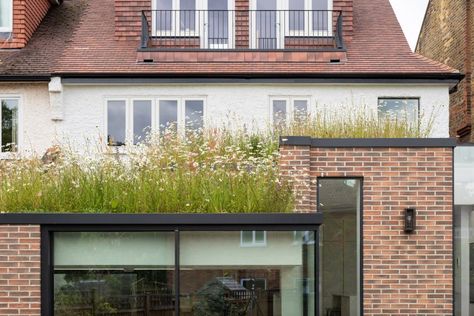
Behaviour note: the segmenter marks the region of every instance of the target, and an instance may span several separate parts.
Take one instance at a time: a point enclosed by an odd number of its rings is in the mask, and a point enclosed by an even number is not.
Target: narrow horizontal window
[[[264,231],[242,231],[241,234],[241,246],[244,247],[261,247],[266,246],[266,232]]]
[[[418,124],[419,114],[420,100],[417,98],[379,98],[378,103],[378,113],[380,119],[388,119],[395,120],[402,123],[414,124]]]
[[[18,113],[19,99],[0,99],[1,105],[1,111],[0,115],[1,123],[1,133],[0,144],[1,152],[13,152],[17,151],[18,139]]]
[[[124,146],[126,141],[126,101],[108,101],[107,106],[107,139],[108,145],[113,146]]]

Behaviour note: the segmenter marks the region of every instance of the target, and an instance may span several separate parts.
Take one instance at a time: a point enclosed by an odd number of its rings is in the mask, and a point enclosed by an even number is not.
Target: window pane
[[[228,2],[220,0],[208,0],[208,36],[209,44],[213,47],[219,48],[218,44],[219,45],[224,45],[228,44],[229,34],[228,26],[229,24],[229,19]]]
[[[175,100],[161,100],[159,103],[159,121],[160,135],[163,135],[167,133],[177,133],[178,107],[178,102]]]
[[[151,101],[134,101],[133,110],[133,118],[134,124],[133,122],[134,136],[134,144],[142,142],[146,142],[147,138],[148,138],[151,131],[152,108]]]
[[[126,101],[109,101],[107,109],[107,120],[108,130],[107,141],[110,146],[121,146],[125,145],[126,133]]]
[[[273,123],[275,128],[281,128],[285,126],[287,118],[286,104],[286,100],[274,100],[272,105],[273,115]]]
[[[185,103],[185,116],[186,128],[187,130],[198,131],[203,128],[203,101],[199,100],[186,100]]]
[[[241,234],[241,240],[242,244],[252,244],[253,242],[253,231],[242,231]]]
[[[265,243],[265,232],[263,231],[255,231],[255,243],[261,243],[259,244]]]
[[[312,0],[312,9],[315,10],[328,10],[328,5],[330,0]]]
[[[12,25],[12,0],[0,0],[0,28],[5,28],[10,30],[10,29]]]
[[[305,5],[304,7],[305,0],[293,0],[289,1],[289,22],[290,30],[295,31],[300,31],[304,30],[306,16],[305,15]]]
[[[404,122],[410,124],[416,124],[418,121],[419,99],[379,99],[378,110],[380,119],[389,119],[396,120],[400,122]]]
[[[321,274],[321,309],[322,315],[331,314],[346,316],[359,315],[360,296],[359,291],[359,264],[358,251],[360,242],[358,221],[360,214],[360,199],[361,185],[359,180],[351,179],[320,179],[318,191],[319,201],[318,210],[324,214],[324,223],[321,227],[320,242]]]
[[[180,20],[181,30],[184,31],[193,31],[195,30],[196,22],[196,0],[180,0]]]
[[[296,122],[302,122],[306,120],[308,116],[308,101],[306,100],[295,100],[294,103],[294,117]]]
[[[18,99],[5,99],[1,101],[1,140],[1,152],[12,152],[17,150],[16,146],[18,143]]]
[[[332,18],[332,12],[327,11],[329,7],[328,6],[328,0],[312,0],[312,6],[314,11],[313,12],[313,30],[322,32],[324,33],[320,35],[328,35],[329,28],[329,24]]]
[[[156,0],[156,12],[154,12],[154,16],[156,27],[158,31],[170,31],[172,28],[172,23],[173,11],[172,0]],[[159,32],[158,33],[157,35],[160,35]]]
[[[174,233],[168,232],[62,232],[54,234],[54,307],[56,316],[87,315],[136,315],[148,314],[152,311],[160,311],[166,315],[173,315],[174,305]]]
[[[276,14],[277,4],[276,0],[257,0],[256,25],[256,32],[257,42],[258,48],[263,49],[273,49],[277,48],[277,16]]]
[[[295,242],[293,231],[282,231],[278,232],[267,232],[267,247],[256,248],[240,246],[240,232],[181,232],[180,237],[181,242],[180,247],[180,310],[183,315],[252,315],[271,316],[275,315],[290,316],[314,315],[315,301],[315,254],[314,245],[307,245],[302,240]]]

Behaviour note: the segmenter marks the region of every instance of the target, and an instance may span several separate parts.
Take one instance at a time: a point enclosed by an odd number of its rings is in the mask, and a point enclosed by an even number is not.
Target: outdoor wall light
[[[406,233],[411,233],[415,231],[416,225],[416,209],[414,208],[406,208],[405,210],[404,217],[405,221],[404,230]]]

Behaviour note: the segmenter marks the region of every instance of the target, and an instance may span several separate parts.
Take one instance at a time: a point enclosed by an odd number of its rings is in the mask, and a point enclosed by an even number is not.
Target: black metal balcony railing
[[[181,49],[193,50],[200,49],[248,50],[313,50],[344,49],[343,32],[343,16],[342,11],[325,10],[144,10],[142,14],[142,29],[141,48],[154,50]]]

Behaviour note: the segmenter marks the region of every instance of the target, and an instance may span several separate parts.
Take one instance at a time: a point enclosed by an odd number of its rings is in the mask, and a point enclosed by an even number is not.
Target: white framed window
[[[204,128],[204,113],[205,99],[201,97],[172,97],[146,98],[109,98],[106,100],[105,121],[105,130],[107,137],[107,144],[110,146],[120,147],[129,144],[137,144],[146,142],[150,134],[156,132],[162,135],[167,132],[175,132],[181,135],[185,135],[187,131],[193,132],[198,131]]]
[[[20,134],[19,131],[19,117],[20,97],[0,97],[1,110],[0,113],[0,157],[7,155],[9,153],[16,152],[18,151],[19,139]]]
[[[285,44],[285,36],[309,36],[328,37],[333,36],[332,32],[333,16],[333,0],[250,0],[250,7],[252,11],[250,18],[251,33],[250,31],[251,48],[270,49],[277,49],[284,48]]]
[[[198,0],[152,0],[152,18],[153,36],[199,36],[199,20],[197,15],[199,7],[198,6]]]
[[[332,36],[332,25],[333,21],[332,4],[332,0],[288,0],[288,2],[284,1],[284,5],[289,5],[284,9],[289,10],[285,23],[286,27],[286,34],[289,36]]]
[[[0,0],[0,33],[4,33],[2,32],[8,33],[12,32],[13,26],[13,0]]]
[[[266,247],[267,243],[267,235],[266,231],[241,231],[241,239],[240,241],[241,247]]]
[[[179,45],[179,37],[190,38],[194,37],[198,38],[201,48],[218,49],[224,49],[234,47],[234,41],[235,5],[234,0],[152,0],[152,35],[159,37],[175,37]]]
[[[270,97],[270,117],[273,128],[279,128],[283,127],[287,125],[291,122],[302,122],[307,119],[310,113],[310,103],[311,98],[307,96],[285,96],[281,97],[277,96]]]
[[[408,123],[414,125],[419,124],[420,106],[420,97],[380,97],[378,100],[378,115],[379,119],[384,119],[388,118],[390,119]]]

